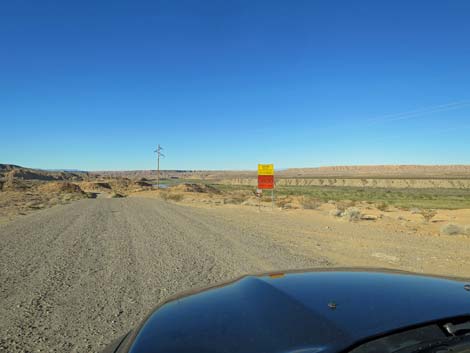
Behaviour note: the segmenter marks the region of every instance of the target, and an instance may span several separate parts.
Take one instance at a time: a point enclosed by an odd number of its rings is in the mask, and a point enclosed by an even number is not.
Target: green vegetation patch
[[[470,208],[470,190],[464,189],[416,189],[372,188],[328,186],[278,186],[275,191],[277,196],[304,196],[319,200],[326,202],[330,200],[337,201],[341,201],[346,200],[368,202],[380,205],[381,208],[386,209],[388,205],[407,209],[412,208],[435,209],[457,209]],[[222,192],[254,190],[255,187],[247,185],[237,185],[211,184]]]

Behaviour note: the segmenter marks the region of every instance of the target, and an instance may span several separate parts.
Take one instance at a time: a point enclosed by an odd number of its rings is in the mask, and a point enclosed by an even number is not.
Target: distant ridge
[[[409,178],[417,178],[421,177],[426,178],[450,178],[454,177],[463,178],[470,178],[470,165],[361,165],[356,166],[328,166],[313,168],[290,168],[278,173],[290,177],[323,177],[327,176],[346,177],[377,177],[382,178],[386,177]]]
[[[40,170],[48,172],[61,172],[78,173],[87,173],[88,171],[76,169],[37,169]]]
[[[442,179],[470,179],[470,165],[359,165],[357,166],[327,166],[307,168],[298,168],[276,169],[276,176],[282,178],[398,178],[427,179],[431,178]],[[252,178],[256,177],[256,171],[254,167],[252,170],[162,170],[160,175],[164,178],[172,177],[187,178],[197,178],[213,180],[231,178]],[[90,172],[90,174],[98,174],[103,176],[122,177],[127,177],[134,178],[139,177],[156,178],[156,170],[130,170],[128,171],[100,171]]]
[[[15,169],[21,169],[22,167],[17,165],[11,164],[0,164],[0,171],[9,171]]]
[[[299,168],[277,169],[275,175],[281,178],[397,178],[401,179],[406,178],[417,179],[422,178],[427,179],[431,178],[440,179],[470,179],[470,165],[352,165],[350,166],[327,166],[307,168]],[[0,164],[0,178],[7,173],[15,171],[17,177],[32,178],[36,177],[54,179],[58,180],[79,179],[86,175],[107,177],[150,178],[156,178],[156,169],[144,170],[112,171],[97,171],[87,172],[70,169],[62,169],[50,170],[26,168],[11,164]],[[256,177],[255,165],[252,170],[161,170],[161,178],[204,179],[213,180],[231,178],[252,178]]]

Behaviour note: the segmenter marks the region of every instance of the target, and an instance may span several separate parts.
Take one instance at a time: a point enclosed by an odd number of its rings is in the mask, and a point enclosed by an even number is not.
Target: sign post
[[[258,164],[258,189],[262,190],[264,189],[271,190],[272,200],[272,207],[274,210],[274,184],[275,186],[274,179],[274,165],[272,164]]]

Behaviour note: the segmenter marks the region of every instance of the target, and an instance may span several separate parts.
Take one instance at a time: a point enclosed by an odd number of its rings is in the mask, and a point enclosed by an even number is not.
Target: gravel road
[[[319,254],[303,254],[270,238],[268,232],[256,227],[237,226],[234,222],[220,217],[208,210],[182,206],[154,199],[127,198],[82,200],[68,205],[37,212],[0,226],[0,352],[97,352],[113,339],[126,332],[143,318],[159,301],[176,292],[219,282],[247,273],[283,269],[326,266],[330,263]]]

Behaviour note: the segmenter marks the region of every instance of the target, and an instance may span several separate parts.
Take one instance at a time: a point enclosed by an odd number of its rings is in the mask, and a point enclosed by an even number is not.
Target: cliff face
[[[374,166],[336,166],[313,168],[292,168],[281,171],[277,174],[284,177],[345,177],[358,178],[362,177],[377,178],[442,178],[466,178],[470,179],[470,165],[376,165]]]

